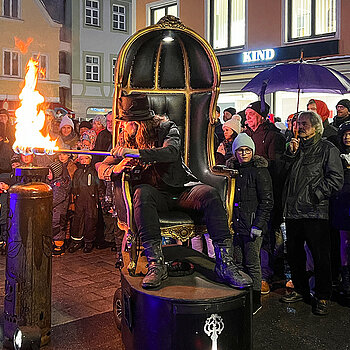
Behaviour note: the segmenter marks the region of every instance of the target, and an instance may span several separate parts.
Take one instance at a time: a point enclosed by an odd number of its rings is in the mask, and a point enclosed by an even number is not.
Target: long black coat
[[[331,199],[331,207],[330,216],[331,222],[333,227],[339,230],[350,231],[350,166],[345,159],[342,160],[344,172],[344,184],[340,191],[336,192]],[[350,148],[346,149],[348,150],[343,150],[345,154],[350,154]]]
[[[296,154],[292,154],[288,148],[285,154],[285,159],[289,165],[286,182],[283,195],[284,201],[284,216],[288,219],[328,219],[329,215],[329,200],[333,192],[340,190],[343,185],[344,178],[343,169],[338,149],[330,142],[321,138],[318,134],[312,138],[305,141],[301,140],[299,148]]]
[[[240,164],[233,158],[229,159],[226,164],[228,167],[237,169],[239,174],[236,180],[234,199],[233,216],[233,228],[235,233],[241,235],[249,235],[252,225],[266,232],[268,223],[273,205],[273,196],[272,181],[267,167],[269,163],[262,157],[258,156],[254,156],[250,162]]]

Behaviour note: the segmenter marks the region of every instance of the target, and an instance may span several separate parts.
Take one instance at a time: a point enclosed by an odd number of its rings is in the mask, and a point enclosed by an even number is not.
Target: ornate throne
[[[215,109],[219,92],[220,78],[220,68],[216,57],[210,45],[200,36],[192,30],[184,26],[179,19],[173,16],[165,16],[157,24],[145,28],[135,33],[124,45],[119,54],[115,74],[114,117],[117,112],[117,98],[123,93],[142,92],[147,94],[151,108],[157,114],[161,115],[165,114],[176,123],[182,136],[183,158],[185,163],[199,180],[216,188],[219,192],[227,208],[229,222],[231,222],[235,173],[215,168],[214,151],[214,125],[216,121]],[[120,190],[124,200],[125,208],[118,208],[118,225],[128,233],[127,240],[130,254],[129,273],[134,274],[136,269],[137,255],[136,245],[137,235],[133,223],[133,214],[131,190],[128,175],[124,173]],[[162,235],[174,237],[180,240],[185,241],[204,231],[205,227],[195,222],[185,212],[171,212],[161,215],[160,220]],[[117,123],[115,129],[114,144],[117,137],[119,128]]]

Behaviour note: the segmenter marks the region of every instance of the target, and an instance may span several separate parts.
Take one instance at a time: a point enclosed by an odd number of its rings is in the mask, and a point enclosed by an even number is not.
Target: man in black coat
[[[232,239],[229,231],[226,213],[218,192],[214,188],[204,184],[192,185],[196,179],[182,161],[181,152],[181,137],[177,126],[171,121],[164,117],[156,116],[150,111],[147,96],[142,94],[133,94],[121,97],[118,101],[118,117],[122,124],[122,133],[117,147],[112,150],[113,157],[107,158],[100,166],[98,170],[100,179],[119,179],[122,173],[135,164],[135,160],[128,158],[128,154],[137,157],[140,176],[132,182],[133,188],[133,203],[134,219],[148,262],[148,271],[142,283],[143,288],[152,288],[161,286],[161,281],[167,278],[167,271],[161,246],[161,233],[159,221],[159,212],[178,208],[185,211],[201,213],[205,221],[207,229],[215,247],[216,261],[215,271],[222,280],[234,287],[241,288],[250,286],[252,282],[249,276],[238,269],[233,259]]]
[[[342,165],[338,149],[330,142],[322,138],[323,126],[321,118],[313,111],[300,113],[297,123],[299,139],[293,138],[285,154],[286,161],[289,166],[284,193],[284,215],[286,219],[287,241],[287,254],[293,283],[296,288],[293,292],[282,297],[281,301],[287,303],[300,301],[309,297],[309,290],[308,277],[306,271],[306,258],[303,244],[306,242],[311,252],[314,261],[315,283],[315,296],[312,310],[315,315],[328,315],[328,302],[331,296],[332,286],[330,255],[330,236],[328,220],[329,204],[329,199],[332,193],[342,187],[344,179]]]

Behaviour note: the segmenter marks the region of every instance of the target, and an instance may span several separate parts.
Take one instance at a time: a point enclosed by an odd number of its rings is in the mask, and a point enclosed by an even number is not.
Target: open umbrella
[[[342,94],[350,92],[350,80],[342,74],[331,68],[315,64],[312,64],[302,61],[300,62],[282,63],[276,65],[261,72],[243,87],[241,91],[248,91],[253,92],[260,96],[262,102],[264,99],[264,94],[271,93],[278,91],[298,92],[297,112],[299,108],[299,96],[300,92],[324,92]]]

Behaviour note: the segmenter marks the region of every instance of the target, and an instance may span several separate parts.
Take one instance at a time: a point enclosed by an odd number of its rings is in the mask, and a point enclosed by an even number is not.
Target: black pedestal
[[[251,293],[246,290],[237,290],[215,282],[214,262],[206,256],[191,249],[179,246],[164,247],[164,253],[167,260],[179,259],[189,261],[195,265],[195,271],[192,275],[181,277],[169,277],[158,290],[146,290],[141,287],[142,277],[130,277],[124,268],[122,272],[122,336],[126,350],[213,350],[213,333],[215,327],[217,334],[217,350],[252,349],[252,328]],[[205,333],[205,327],[209,334]]]

